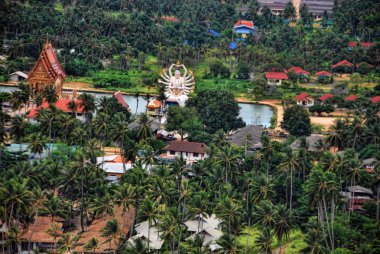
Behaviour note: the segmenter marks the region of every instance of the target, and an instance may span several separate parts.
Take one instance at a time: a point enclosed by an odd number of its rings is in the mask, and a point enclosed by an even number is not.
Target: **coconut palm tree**
[[[134,95],[134,96],[136,99],[136,105],[135,114],[137,114],[139,102],[140,93],[138,92],[137,91]]]
[[[16,115],[11,121],[11,125],[10,132],[13,139],[20,142],[20,153],[22,150],[23,137],[25,136],[25,130],[27,126],[27,123],[23,117],[19,115]]]
[[[46,232],[48,235],[53,237],[54,245],[56,245],[56,240],[57,238],[62,236],[62,231],[58,223],[53,222],[47,230]],[[53,246],[52,247],[53,249]]]
[[[284,205],[278,205],[276,209],[276,211],[274,219],[275,223],[274,228],[274,233],[279,243],[279,253],[281,254],[282,244],[284,239],[286,240],[289,238],[291,230],[293,229],[292,219],[290,210]]]
[[[97,105],[99,112],[105,113],[107,115],[111,114],[112,110],[112,102],[113,98],[108,96],[102,96],[98,99],[97,104]]]
[[[299,166],[297,154],[292,152],[286,156],[284,161],[280,163],[279,168],[279,169],[283,171],[287,174],[287,178],[290,179],[290,187],[289,204],[290,212],[292,212],[292,208],[293,188],[293,176],[294,172],[300,169],[300,164]]]
[[[84,250],[88,251],[92,251],[94,254],[96,250],[99,246],[99,242],[98,239],[94,238],[91,238],[84,247]]]
[[[268,228],[265,228],[264,230],[260,232],[259,236],[255,239],[255,243],[259,248],[260,253],[267,254],[272,254],[273,232]]]
[[[217,155],[217,163],[223,167],[225,175],[225,183],[228,183],[228,176],[231,175],[235,174],[235,172],[233,172],[237,166],[238,158],[239,160],[240,156],[234,152],[232,147],[228,146],[226,146],[221,148],[221,149]]]
[[[129,212],[131,208],[135,206],[137,201],[137,197],[136,188],[132,186],[133,185],[126,183],[124,183],[118,187],[115,191],[115,203],[120,206],[122,207],[122,217],[123,215],[122,229],[124,228],[125,222],[125,215],[127,211]],[[133,231],[134,227],[134,223],[135,217],[132,222],[131,231]],[[137,214],[133,212],[134,216]]]
[[[79,107],[83,107],[83,113],[85,113],[88,121],[89,117],[88,119],[88,113],[93,112],[95,109],[95,100],[94,96],[87,93],[83,93],[78,96],[79,101],[80,99]]]
[[[113,250],[113,253],[117,253],[116,252],[119,246],[119,242],[121,235],[121,230],[117,220],[115,219],[114,219],[110,221],[107,221],[106,226],[101,230],[102,232],[102,237],[106,237],[107,238],[106,242],[108,242],[110,247],[110,250]],[[114,248],[112,248],[112,241],[114,244]]]
[[[90,204],[90,208],[91,210],[94,214],[95,218],[106,218],[105,215],[110,215],[110,216],[114,215],[115,212],[114,203],[113,197],[108,193],[107,192],[104,196],[100,197],[95,197]]]
[[[138,119],[138,123],[139,127],[138,126],[137,136],[139,140],[145,140],[151,137],[152,133],[149,123],[150,121],[148,115],[143,113],[139,115]]]
[[[117,113],[114,117],[114,118],[110,126],[110,132],[112,140],[119,145],[121,155],[124,155],[124,143],[128,141],[129,137],[128,136],[129,132],[127,120],[124,114],[120,113]],[[125,160],[123,158],[123,164],[124,174],[126,171]]]
[[[68,233],[64,233],[58,240],[57,245],[57,251],[62,254],[64,253],[68,253],[71,254],[74,249],[78,246],[78,241],[80,237],[79,235],[75,236],[72,234]]]
[[[38,154],[40,155],[43,153],[44,149],[48,149],[47,141],[48,143],[48,141],[46,137],[40,134],[34,133],[30,136],[31,143],[28,145],[28,149],[34,154]]]
[[[106,143],[105,145],[106,138],[108,137],[110,123],[111,123],[111,116],[102,112],[98,114],[97,115],[94,120],[93,124],[95,131],[95,132],[100,139],[103,147],[103,156],[102,165],[103,165],[105,153],[104,151]]]
[[[43,91],[43,95],[48,103],[51,105],[55,104],[58,100],[58,94],[56,89],[54,85],[47,85]]]
[[[147,219],[148,221],[148,239],[147,243],[149,251],[150,251],[150,232],[152,225],[153,221],[154,222],[156,223],[159,215],[159,211],[157,203],[148,198],[147,198],[143,200],[142,205],[141,203],[140,213],[139,215],[141,219]]]
[[[21,244],[21,242],[27,240],[21,237],[22,233],[18,226],[15,226],[15,225],[11,227],[10,226],[7,236],[6,244],[9,244],[10,247],[13,243],[16,245],[17,253],[20,254],[22,253]]]
[[[218,240],[218,244],[223,247],[223,252],[221,253],[230,254],[235,254],[239,253],[237,244],[236,239],[236,237],[230,234],[223,234],[221,238]]]
[[[218,211],[217,213],[218,217],[222,219],[228,223],[228,226],[229,234],[232,234],[237,235],[238,232],[237,232],[236,228],[232,228],[235,227],[238,223],[239,225],[239,219],[241,218],[242,214],[242,209],[241,204],[240,204],[235,200],[229,197],[227,197],[222,200],[217,206],[216,210]]]
[[[255,215],[253,218],[253,222],[254,220],[255,224],[263,228],[267,228],[271,229],[274,227],[275,219],[275,210],[272,203],[267,200],[263,200],[258,206],[257,205],[255,211]]]
[[[175,239],[177,234],[180,229],[180,225],[178,225],[177,221],[174,217],[173,215],[169,214],[162,218],[158,224],[158,228],[160,229],[162,239],[168,241],[170,250],[172,254],[174,254],[175,244]]]

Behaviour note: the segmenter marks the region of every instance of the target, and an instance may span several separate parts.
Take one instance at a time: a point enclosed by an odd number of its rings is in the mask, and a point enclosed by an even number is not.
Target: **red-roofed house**
[[[191,164],[195,163],[200,160],[202,160],[208,157],[207,152],[207,148],[206,144],[197,142],[177,141],[172,141],[174,142],[170,142],[164,149],[168,152],[166,154],[162,154],[159,156],[163,159],[173,159],[181,157],[186,161],[186,164]]]
[[[380,101],[380,96],[374,96],[376,97],[371,98],[371,102],[374,103],[379,103]]]
[[[321,72],[317,72],[315,75],[318,77],[327,77],[325,76],[329,77],[334,75],[333,74],[327,71],[319,71]]]
[[[177,17],[171,16],[162,16],[161,18],[166,21],[173,22],[179,22],[179,19]]]
[[[150,101],[147,106],[147,114],[152,115],[159,115],[160,113],[160,111],[162,104],[159,100],[155,99],[151,101]]]
[[[326,94],[322,95],[319,99],[322,103],[322,104],[326,102],[328,99],[332,99],[334,96],[331,94]]]
[[[241,20],[240,20],[236,23],[235,24],[233,28],[233,31],[238,34],[242,37],[244,38],[245,37],[248,35],[252,35],[254,31],[254,25],[253,21]]]
[[[61,98],[60,97],[54,105],[56,108],[66,113],[72,114],[75,113],[76,118],[82,121],[82,122],[86,121],[85,114],[83,111],[83,106],[80,105],[82,101],[78,100],[73,100]],[[39,110],[43,109],[45,110],[49,110],[49,104],[45,99],[42,104],[39,107],[31,109],[27,115],[25,116],[30,119],[31,122],[35,122],[38,115]],[[76,105],[72,108],[71,109],[70,105],[73,101]]]
[[[301,67],[295,66],[290,68],[286,71],[289,73],[290,72],[294,72],[298,75],[304,76],[304,75],[308,76],[306,75],[310,75],[310,72],[307,71],[302,69]]]
[[[346,60],[343,60],[333,65],[332,66],[333,69],[340,67],[352,67],[353,65],[352,63]]]
[[[114,93],[113,97],[116,98],[119,103],[130,112],[131,110],[129,106],[124,99],[122,94],[119,90],[118,92]]]
[[[106,179],[111,182],[115,182],[127,171],[131,169],[132,169],[132,163],[131,161],[127,161],[123,156],[114,154],[116,155],[108,155],[103,157],[97,157],[97,164],[107,173],[107,177]]]
[[[288,78],[287,74],[283,72],[267,72],[266,71],[265,76],[267,80],[267,84],[270,85],[280,85],[282,84],[282,80],[287,80]]]
[[[345,96],[344,100],[349,101],[356,101],[358,97],[359,96],[354,95],[350,95],[346,97]]]
[[[363,47],[369,48],[370,47],[375,46],[375,43],[367,42],[360,42],[360,45]],[[348,46],[351,47],[356,47],[357,45],[357,43],[352,41],[350,41],[349,43],[348,41]]]
[[[298,106],[299,105],[305,107],[309,107],[314,105],[314,98],[309,95],[306,93],[301,93],[295,97]]]

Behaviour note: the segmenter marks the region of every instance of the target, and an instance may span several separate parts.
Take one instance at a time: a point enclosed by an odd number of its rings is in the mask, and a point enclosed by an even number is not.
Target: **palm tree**
[[[23,138],[25,134],[25,131],[27,124],[25,120],[22,116],[18,115],[16,115],[11,121],[11,125],[10,132],[13,139],[20,142],[20,151],[21,153],[22,149]]]
[[[51,223],[51,224],[49,228],[46,232],[48,235],[52,236],[54,240],[54,244],[56,245],[56,239],[61,236],[62,236],[62,231],[58,223],[55,222]]]
[[[225,198],[217,205],[218,217],[228,222],[229,235],[230,234],[232,233],[232,227],[237,225],[242,214],[242,212],[241,205],[235,200],[229,197]],[[234,229],[234,235],[238,234],[237,233],[237,231],[235,227]]]
[[[290,212],[292,211],[292,207],[293,189],[293,175],[295,171],[300,169],[300,166],[298,162],[298,158],[295,152],[287,155],[282,163],[280,163],[279,168],[285,172],[286,172],[287,176],[287,178],[290,178],[290,189],[289,204]]]
[[[95,217],[102,218],[103,216],[104,220],[106,218],[105,216],[106,214],[111,216],[115,213],[113,197],[108,193],[101,197],[95,197],[90,204],[90,208],[92,212],[93,212]]]
[[[237,161],[240,157],[240,156],[234,153],[233,148],[229,146],[225,146],[224,148],[223,146],[217,156],[217,163],[221,165],[223,168],[225,172],[225,183],[228,183],[228,176],[230,172],[232,176],[235,172],[232,172],[232,169],[237,166]]]
[[[293,228],[291,213],[289,209],[284,205],[278,205],[276,211],[275,216],[275,220],[274,233],[276,236],[278,240],[279,244],[279,253],[281,254],[282,245],[284,238],[286,241],[289,237],[290,233]]]
[[[135,114],[137,114],[139,102],[140,93],[138,92],[137,91],[134,95],[134,96],[136,99],[136,105]]]
[[[99,111],[100,112],[102,112],[106,114],[107,115],[111,114],[112,110],[112,102],[113,98],[111,97],[105,96],[101,96],[98,100],[97,107],[98,105]]]
[[[120,149],[120,154],[124,156],[124,149],[123,149],[125,141],[128,141],[129,137],[128,136],[129,132],[127,120],[124,114],[118,113],[114,116],[114,118],[110,127],[110,130],[111,136],[114,142],[115,142],[119,145]],[[123,165],[124,173],[126,172],[125,159],[123,159]]]
[[[218,243],[222,246],[223,250],[222,254],[223,253],[228,254],[235,254],[239,253],[238,248],[236,241],[236,237],[230,234],[223,234],[221,238],[218,241]]]
[[[96,250],[99,246],[99,242],[98,239],[94,238],[91,238],[88,242],[84,247],[84,250],[89,251],[93,250],[92,251],[94,254]]]
[[[19,225],[21,215],[28,213],[34,202],[34,196],[30,189],[28,185],[28,179],[24,178],[23,179],[17,178],[12,178],[4,184],[0,189],[0,202],[4,208],[6,213],[6,225]]]
[[[10,245],[13,243],[16,245],[17,253],[20,254],[22,253],[21,244],[22,241],[25,241],[25,239],[21,237],[22,233],[18,226],[13,226],[9,228],[8,234],[6,242],[7,243]]]
[[[180,227],[177,222],[177,221],[171,214],[164,216],[158,226],[162,235],[162,239],[163,239],[169,242],[169,246],[172,254],[174,254],[175,242],[175,238],[177,234],[177,233],[180,229]]]
[[[143,219],[147,219],[148,221],[148,241],[147,241],[149,252],[150,250],[150,230],[152,226],[152,222],[156,222],[157,219],[159,214],[159,210],[156,202],[148,198],[147,198],[145,199],[144,199],[141,205],[140,212],[140,218]]]
[[[275,211],[273,205],[270,201],[266,200],[264,200],[257,206],[256,207],[255,212],[255,216],[253,217],[255,224],[263,228],[267,228],[271,229],[274,227],[275,221]]]
[[[105,147],[105,143],[107,136],[108,138],[109,126],[111,121],[111,117],[109,115],[102,112],[102,113],[97,114],[97,115],[94,120],[93,124],[94,126],[95,132],[100,138],[103,148],[103,156],[102,165],[103,165],[105,153],[104,151]]]
[[[126,212],[136,205],[137,199],[137,197],[136,188],[132,186],[133,185],[126,183],[124,183],[118,187],[115,191],[115,203],[120,206],[122,207],[122,217],[123,215],[122,229],[124,228],[125,222],[125,216]],[[131,230],[132,232],[134,228],[134,222],[135,218],[134,218],[132,223]],[[136,213],[132,213],[135,215],[136,217]]]
[[[55,217],[61,217],[65,218],[67,214],[66,208],[61,198],[56,196],[50,196],[52,197],[48,197],[43,204],[42,212],[43,210],[43,212],[48,214],[51,215],[51,222],[53,222]]]
[[[49,105],[49,110],[39,110],[37,118],[38,122],[40,122],[43,131],[48,133],[49,141],[50,142],[52,142],[52,144],[50,149],[49,150],[49,157],[52,151],[54,142],[53,143],[52,140],[52,132],[54,128],[54,126],[59,118],[62,111],[57,109],[54,105]]]
[[[326,140],[326,142],[330,144],[332,146],[338,147],[339,150],[343,148],[344,146],[345,139],[345,135],[344,131],[346,127],[343,122],[342,119],[338,119],[335,121],[335,125],[331,126],[330,129],[331,133],[327,135]]]
[[[27,148],[30,149],[31,153],[40,155],[43,153],[44,149],[48,149],[47,140],[47,138],[41,134],[33,133],[30,137],[31,142],[30,143]]]
[[[47,85],[43,91],[43,94],[47,102],[51,105],[57,102],[58,100],[58,94],[56,89],[54,85]]]
[[[89,113],[94,111],[95,109],[95,100],[94,96],[86,93],[84,93],[78,96],[79,101],[80,99],[79,107],[83,107],[83,112],[87,114],[85,115],[88,116],[88,114]],[[87,121],[88,119],[88,117],[87,116]]]
[[[140,140],[145,140],[152,136],[152,132],[149,123],[150,121],[148,115],[143,113],[139,115],[138,120],[139,127],[138,128],[137,136],[139,139]]]
[[[255,243],[259,248],[260,253],[267,254],[271,254],[272,252],[273,235],[271,230],[269,228],[265,228],[262,232],[260,232],[259,236],[255,239]]]
[[[80,237],[79,235],[75,236],[69,233],[64,233],[58,241],[57,244],[57,249],[59,253],[67,253],[71,254],[74,249],[78,246],[78,241]]]
[[[118,241],[120,238],[121,234],[121,230],[117,220],[115,219],[114,219],[110,221],[107,221],[106,225],[103,229],[102,227],[102,237],[106,237],[107,238],[106,242],[109,242],[110,250],[112,250],[112,243],[113,241],[114,245],[113,253],[115,253],[119,246]]]

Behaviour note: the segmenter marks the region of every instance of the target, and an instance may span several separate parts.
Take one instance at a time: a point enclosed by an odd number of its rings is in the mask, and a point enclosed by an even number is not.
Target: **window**
[[[82,113],[77,113],[77,116],[82,116]]]
[[[198,157],[199,155],[199,153],[193,153],[194,158],[195,157]]]
[[[175,155],[175,151],[170,151],[170,155]]]

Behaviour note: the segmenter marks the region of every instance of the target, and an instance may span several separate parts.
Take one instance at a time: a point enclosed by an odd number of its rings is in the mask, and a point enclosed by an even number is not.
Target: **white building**
[[[287,74],[283,72],[266,72],[265,75],[266,80],[268,85],[277,86],[281,85],[283,80],[287,80],[288,78]]]
[[[203,247],[209,246],[210,250],[213,251],[223,248],[216,242],[221,238],[223,234],[221,228],[222,221],[215,216],[215,214],[210,215],[212,216],[206,215],[207,216],[201,215],[197,215],[191,220],[189,220],[184,223],[187,227],[187,231],[193,233],[185,240],[194,240],[197,235],[199,235],[203,241]]]
[[[23,81],[27,79],[28,77],[29,76],[25,73],[20,71],[16,71],[16,72],[9,74],[9,77],[10,81],[17,82]]]
[[[195,142],[179,141],[174,141],[169,143],[169,144],[163,149],[167,151],[166,154],[161,154],[160,157],[162,159],[166,159],[171,160],[182,157],[186,162],[186,164],[192,164],[204,159],[208,157],[207,152],[207,148],[206,144],[202,143]]]
[[[149,238],[149,249],[154,250],[160,250],[164,242],[161,238],[161,234],[159,230],[156,226],[156,222],[152,220],[152,224],[150,228],[149,227],[149,221],[145,221],[136,225],[135,229],[137,233],[137,234],[131,237],[128,241],[130,244],[134,244],[134,241],[139,238],[144,242],[146,243]]]
[[[301,93],[295,97],[298,106],[299,105],[305,107],[309,107],[314,106],[314,98],[306,93]]]
[[[127,161],[120,155],[109,155],[107,156],[101,157],[97,157],[97,163],[101,169],[102,168],[107,174],[107,180],[114,182],[118,180],[125,172],[131,169],[132,169],[132,163],[131,161]]]

